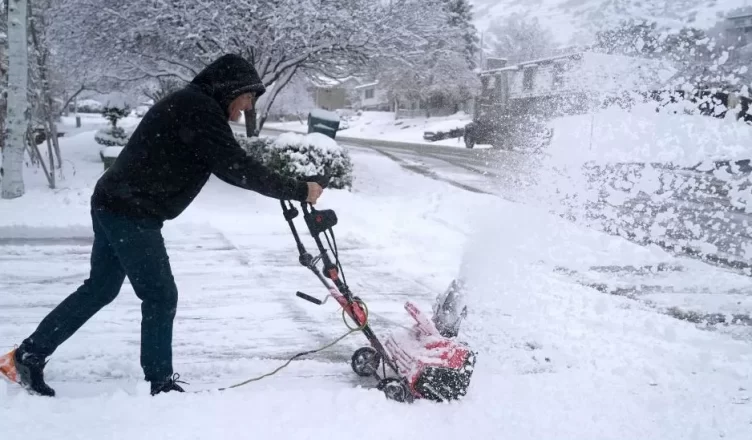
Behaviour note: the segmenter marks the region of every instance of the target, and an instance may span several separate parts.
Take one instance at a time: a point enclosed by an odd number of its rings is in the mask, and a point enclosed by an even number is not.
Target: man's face
[[[230,114],[230,120],[234,122],[238,122],[242,112],[247,111],[252,109],[255,101],[255,93],[249,92],[241,95],[234,99],[230,104],[229,112]]]

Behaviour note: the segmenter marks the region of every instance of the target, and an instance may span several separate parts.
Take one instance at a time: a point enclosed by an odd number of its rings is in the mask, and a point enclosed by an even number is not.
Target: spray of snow
[[[610,108],[588,114],[558,118],[552,122],[553,135],[550,144],[539,159],[540,167],[536,174],[536,186],[530,190],[532,199],[556,213],[579,223],[644,243],[658,243],[695,249],[703,255],[715,255],[735,261],[749,261],[750,235],[752,228],[749,215],[752,210],[749,193],[752,186],[748,161],[752,156],[752,127],[730,117],[721,118],[672,112],[675,108],[665,108],[658,114],[652,105],[639,105],[629,110]]]

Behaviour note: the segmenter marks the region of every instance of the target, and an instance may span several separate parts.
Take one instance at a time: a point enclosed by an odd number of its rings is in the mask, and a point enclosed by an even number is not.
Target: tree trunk
[[[23,178],[23,161],[25,146],[25,134],[30,118],[30,111],[27,97],[28,79],[27,0],[8,0],[8,52],[9,62],[8,85],[7,140],[3,150],[3,160],[4,176],[2,182],[2,199],[12,199],[20,197],[26,193]]]
[[[279,93],[290,81],[296,72],[297,70],[297,66],[291,68],[283,74],[280,77],[273,85],[268,97],[260,109],[261,117],[258,126],[257,133],[260,133],[267,118],[271,107],[276,97]]]
[[[49,170],[48,181],[50,188],[55,189],[55,160],[53,154],[53,149],[52,142],[48,136],[46,141],[48,148],[49,163],[50,165]]]
[[[35,156],[40,158],[39,162],[47,179],[50,186],[54,186],[53,177],[54,179],[54,170],[51,170],[51,172],[48,172],[45,162],[41,159],[42,155],[38,147],[34,141],[29,137],[30,141],[29,149],[30,153],[30,156]]]
[[[7,44],[4,44],[3,50],[0,50],[0,154],[2,154],[3,148],[6,142],[5,138],[7,117],[7,94],[5,89],[8,83],[8,75]],[[8,7],[6,0],[0,13],[0,19],[4,20],[7,28],[7,19]],[[0,186],[3,176],[2,165],[0,165]]]
[[[248,111],[244,111],[245,124],[246,128],[246,137],[252,137],[256,136],[256,109],[254,108]]]
[[[52,143],[50,148],[54,150],[57,161],[57,166],[55,166],[53,157],[50,154],[50,171],[54,173],[55,168],[61,168],[62,162],[57,134],[56,125],[54,121],[53,112],[54,104],[51,91],[47,66],[47,62],[49,58],[49,51],[45,43],[43,48],[40,40],[35,20],[31,20],[29,26],[29,30],[31,34],[33,43],[36,49],[36,57],[38,66],[41,85],[41,93],[42,109],[45,122],[45,134],[49,144],[50,139]],[[53,189],[55,180],[53,174],[50,181]],[[43,29],[45,25],[43,21],[42,25]]]

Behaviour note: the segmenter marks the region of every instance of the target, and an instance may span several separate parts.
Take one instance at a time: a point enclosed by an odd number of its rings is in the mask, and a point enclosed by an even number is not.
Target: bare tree
[[[509,58],[511,62],[529,60],[541,57],[554,48],[554,37],[550,30],[542,26],[536,18],[529,19],[522,15],[514,13],[501,20],[492,22],[488,29],[487,39],[484,44],[494,56]]]
[[[420,37],[412,41],[402,40],[405,44],[399,57],[375,57],[372,69],[377,75],[380,85],[390,91],[392,101],[416,100],[423,102],[433,101],[452,105],[464,101],[470,98],[479,85],[479,81],[472,69],[474,65],[474,41],[471,37],[467,21],[459,19],[457,11],[458,3],[444,0],[424,0],[419,4],[415,3],[411,9],[405,11],[407,20],[415,23],[412,28],[413,34],[405,37]],[[463,15],[469,13],[463,10]]]
[[[296,75],[342,77],[362,69],[370,59],[397,59],[406,55],[410,58],[425,41],[426,17],[433,3],[419,0],[394,0],[387,3],[368,0],[345,0],[298,2],[230,0],[222,2],[203,0],[164,0],[158,1],[116,0],[58,0],[57,24],[62,37],[60,51],[66,53],[68,58],[87,64],[90,70],[98,73],[100,79],[116,83],[136,83],[158,78],[176,78],[188,83],[206,65],[224,53],[239,53],[253,63],[269,91],[259,109],[260,119],[256,132],[262,128],[276,97]],[[440,35],[437,29],[431,29],[433,35]]]
[[[154,82],[146,86],[142,89],[142,93],[148,98],[152,100],[156,103],[168,95],[178,90],[186,84],[185,82],[177,78],[171,77],[158,77]]]
[[[48,182],[51,188],[55,188],[55,169],[62,167],[62,159],[58,142],[55,112],[51,77],[49,67],[51,54],[46,33],[48,16],[43,13],[49,6],[48,0],[35,0],[33,4],[29,2],[29,29],[34,49],[36,81],[33,87],[38,116],[45,133],[45,138],[48,148],[49,169],[47,173]]]

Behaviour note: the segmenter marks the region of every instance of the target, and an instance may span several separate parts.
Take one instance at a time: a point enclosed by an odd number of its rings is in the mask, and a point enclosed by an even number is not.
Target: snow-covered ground
[[[361,115],[349,115],[343,119],[342,124],[347,124],[347,128],[338,131],[337,136],[361,139],[370,139],[434,145],[451,146],[465,148],[464,141],[462,137],[430,142],[423,138],[424,132],[448,132],[454,129],[463,128],[472,121],[472,117],[462,112],[447,117],[427,117],[403,119],[395,119],[395,113],[389,112],[364,111]],[[299,132],[307,132],[307,120],[297,121],[266,123],[264,127],[272,129]],[[480,145],[475,148],[484,148],[488,146]]]
[[[684,268],[670,283],[678,289],[699,281],[725,288],[748,289],[750,279],[580,227],[540,208],[512,203],[491,195],[474,194],[405,170],[385,156],[362,149],[351,149],[356,172],[353,192],[326,191],[319,206],[337,211],[336,237],[348,284],[368,303],[376,332],[383,335],[392,326],[410,324],[401,304],[409,298],[427,311],[435,297],[457,276],[466,280],[470,314],[461,335],[480,352],[469,395],[463,402],[441,405],[421,401],[409,406],[385,400],[380,392],[362,387],[348,366],[351,352],[365,342],[361,336],[351,337],[326,351],[295,362],[274,376],[229,391],[149,396],[138,365],[140,305],[127,281],[120,296],[57,351],[46,368],[49,381],[59,392],[55,399],[30,397],[0,382],[0,414],[4,438],[161,439],[167,438],[454,439],[460,438],[529,439],[749,439],[752,426],[752,345],[722,333],[707,331],[658,312],[651,304],[587,287],[561,269],[588,272],[593,266],[622,268],[666,264]],[[191,392],[230,385],[275,369],[293,354],[322,345],[347,331],[333,302],[316,307],[293,296],[296,290],[323,297],[318,281],[298,263],[295,245],[277,201],[212,180],[180,219],[167,223],[164,232],[180,294],[174,341],[175,367]],[[0,311],[0,344],[9,349],[34,329],[39,320],[86,277],[91,236],[87,201],[102,167],[92,130],[62,139],[66,179],[55,192],[44,187],[44,177],[26,172],[29,190],[22,199],[0,202]],[[660,281],[660,272],[647,275]]]

